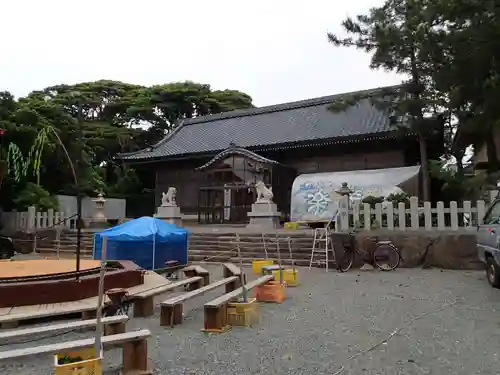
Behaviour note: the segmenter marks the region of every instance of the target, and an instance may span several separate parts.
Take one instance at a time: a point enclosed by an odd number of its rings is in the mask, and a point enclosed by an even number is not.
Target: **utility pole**
[[[81,98],[78,98],[77,128],[77,141],[78,153],[76,167],[76,172],[77,180],[76,178],[77,218],[77,229],[76,264],[76,280],[79,280],[81,249],[81,238],[83,225],[82,214],[82,196],[80,184],[81,176],[81,168],[83,156],[83,130],[82,107]]]

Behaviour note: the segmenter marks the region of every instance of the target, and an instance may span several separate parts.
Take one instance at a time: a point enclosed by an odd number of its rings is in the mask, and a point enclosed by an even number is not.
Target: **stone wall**
[[[434,267],[448,269],[484,269],[483,265],[478,259],[476,245],[476,235],[463,232],[407,231],[403,232],[387,231],[380,231],[360,232],[356,234],[356,239],[357,247],[361,253],[368,254],[366,253],[373,250],[377,241],[388,240],[392,241],[400,250],[402,257],[401,267]]]
[[[484,269],[484,265],[478,260],[475,235],[466,232],[408,231],[401,232],[381,231],[362,231],[357,233],[352,237],[347,233],[333,233],[333,241],[338,244],[354,245],[362,255],[374,249],[377,240],[391,240],[400,250],[403,257],[400,267],[431,267],[451,269]],[[239,262],[235,249],[235,232],[239,233],[241,254],[244,262],[249,264],[252,260],[265,257],[262,241],[262,233],[254,232],[247,229],[237,228],[218,228],[217,232],[199,227],[191,231],[189,242],[189,260],[194,261],[201,261],[206,260],[222,262],[230,261]],[[309,266],[313,241],[313,230],[284,230],[280,229],[277,234],[283,239],[281,246],[281,258],[284,264],[290,265],[288,250],[285,238],[290,236],[293,256],[296,265],[303,266]],[[270,258],[277,259],[276,245],[269,245],[268,254]],[[356,258],[355,267],[362,265],[361,260]],[[268,235],[272,238],[275,234],[273,232]]]

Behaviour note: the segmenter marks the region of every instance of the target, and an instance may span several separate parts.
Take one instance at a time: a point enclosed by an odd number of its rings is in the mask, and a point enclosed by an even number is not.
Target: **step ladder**
[[[334,261],[335,259],[334,245],[331,238],[331,234],[332,230],[330,229],[331,225],[334,220],[332,219],[326,224],[324,228],[316,228],[314,232],[313,246],[312,249],[309,267],[310,271],[313,265],[313,264],[322,265],[324,264],[326,272],[328,272],[329,266],[330,261]]]

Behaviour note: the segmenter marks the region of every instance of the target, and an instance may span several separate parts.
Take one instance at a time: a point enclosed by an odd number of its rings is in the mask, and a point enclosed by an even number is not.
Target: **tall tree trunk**
[[[423,201],[431,201],[431,185],[429,168],[427,146],[427,142],[424,129],[421,128],[425,126],[423,111],[422,113],[422,108],[413,108],[411,113],[413,121],[417,122],[416,126],[418,135],[421,164]],[[420,76],[417,64],[417,61],[413,38],[412,38],[411,42],[410,59],[410,64],[412,81],[415,90],[413,94],[417,102],[420,102],[421,94],[419,87],[420,83]],[[414,128],[415,124],[413,124]]]
[[[500,162],[498,158],[496,145],[495,140],[495,133],[492,126],[490,127],[486,136],[485,142],[486,146],[487,160],[488,158],[487,167],[488,173],[492,173],[496,172],[500,170]]]
[[[423,134],[419,133],[419,148],[421,163],[423,198],[424,201],[431,201],[431,183],[430,178],[428,158],[427,147],[427,142]]]

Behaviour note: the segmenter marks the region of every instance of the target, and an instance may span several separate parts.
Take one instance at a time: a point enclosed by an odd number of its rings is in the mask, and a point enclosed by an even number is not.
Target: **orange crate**
[[[285,286],[279,283],[279,281],[270,281],[270,282],[260,286],[255,289],[255,298],[260,302],[267,302],[282,303],[285,299]]]

